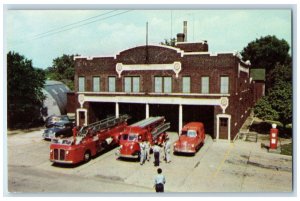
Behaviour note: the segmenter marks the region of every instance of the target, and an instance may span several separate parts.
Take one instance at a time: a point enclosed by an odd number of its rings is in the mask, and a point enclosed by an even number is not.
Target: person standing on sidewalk
[[[141,143],[140,141],[140,165],[143,165],[145,161],[146,153],[146,145],[144,140],[143,139]]]
[[[155,144],[153,148],[154,158],[154,166],[159,166],[160,158],[160,151],[161,149],[159,145]]]
[[[169,139],[169,137],[167,137],[165,143],[164,149],[165,157],[166,162],[169,163],[171,162],[171,143]]]
[[[155,176],[154,183],[154,188],[155,188],[157,193],[162,192],[164,192],[164,186],[166,182],[165,176],[162,173],[162,169],[160,168],[158,168],[157,171],[158,174]]]
[[[151,145],[149,141],[146,141],[145,143],[145,147],[146,157],[147,161],[150,161],[150,153]]]

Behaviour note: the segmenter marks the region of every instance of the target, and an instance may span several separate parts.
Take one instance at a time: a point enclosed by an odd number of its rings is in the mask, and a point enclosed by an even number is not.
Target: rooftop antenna
[[[171,34],[170,38],[172,41],[172,33],[173,19],[173,11],[171,9]]]
[[[148,64],[149,63],[148,58],[148,21],[146,24],[146,64]]]

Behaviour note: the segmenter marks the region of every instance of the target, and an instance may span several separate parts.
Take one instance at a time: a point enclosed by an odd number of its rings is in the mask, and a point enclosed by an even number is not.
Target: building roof
[[[64,84],[62,82],[51,80],[46,80],[44,87],[44,88],[52,97],[56,102],[61,112],[61,113],[65,113],[67,101],[67,92],[70,92],[69,88]]]
[[[250,76],[251,76],[253,80],[258,81],[265,81],[265,69],[250,69]]]

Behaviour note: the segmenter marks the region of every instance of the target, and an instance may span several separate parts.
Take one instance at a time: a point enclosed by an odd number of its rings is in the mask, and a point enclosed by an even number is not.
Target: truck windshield
[[[187,132],[187,136],[190,137],[196,137],[197,135],[196,131],[194,130],[188,130]]]
[[[73,141],[72,139],[59,139],[55,138],[51,140],[51,143],[56,144],[58,144],[71,145]]]
[[[137,134],[131,134],[133,133],[129,134],[128,141],[137,141],[138,138]]]
[[[123,134],[121,138],[122,140],[135,141],[139,138],[138,137],[137,134],[129,133],[131,134]]]

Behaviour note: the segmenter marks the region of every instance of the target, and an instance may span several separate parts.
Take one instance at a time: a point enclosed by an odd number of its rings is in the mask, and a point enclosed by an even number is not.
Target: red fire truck
[[[73,137],[59,137],[52,139],[50,147],[50,161],[56,163],[75,164],[84,161],[89,161],[91,157],[95,155],[105,149],[113,146],[118,144],[119,134],[124,131],[127,126],[127,121],[130,117],[127,115],[121,115],[119,118],[111,117],[91,124],[83,127],[77,132],[73,129]]]
[[[203,145],[204,144],[205,136],[205,132],[203,123],[199,122],[190,122],[183,127],[180,135],[178,140],[174,143],[174,153],[180,153],[178,152],[185,153],[190,153],[195,154],[197,150],[199,150],[202,144]]]
[[[158,144],[162,144],[165,140],[168,135],[164,132],[170,128],[170,123],[165,123],[165,118],[161,116],[156,117],[150,117],[148,118],[133,124],[127,127],[125,131],[121,133],[119,142],[120,146],[118,151],[116,153],[118,157],[127,158],[139,158],[140,150],[139,143],[143,141],[149,141],[150,145]]]

